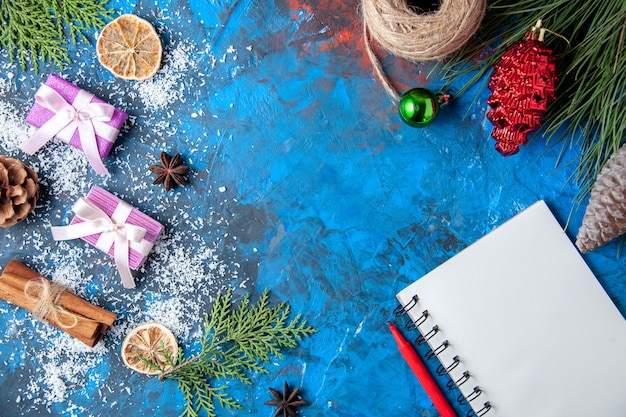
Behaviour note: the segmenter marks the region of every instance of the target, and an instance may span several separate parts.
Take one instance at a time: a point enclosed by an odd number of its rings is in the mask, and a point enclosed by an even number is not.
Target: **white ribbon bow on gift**
[[[90,103],[94,95],[83,90],[79,91],[72,104],[68,103],[57,91],[44,84],[40,87],[35,96],[36,103],[56,114],[46,122],[28,139],[19,147],[31,156],[55,136],[68,144],[77,128],[81,145],[88,160],[98,174],[105,175],[109,174],[100,157],[95,134],[110,142],[114,142],[120,130],[106,123],[112,119],[115,109],[112,105],[105,103]]]
[[[115,262],[125,288],[135,288],[135,283],[130,270],[129,261],[129,255],[130,245],[142,243],[147,229],[139,226],[124,223],[134,207],[123,201],[120,201],[111,217],[88,200],[80,198],[72,208],[78,217],[82,218],[85,222],[51,228],[54,240],[69,240],[101,233],[95,246],[107,254],[113,244]],[[144,252],[139,245],[139,251]]]

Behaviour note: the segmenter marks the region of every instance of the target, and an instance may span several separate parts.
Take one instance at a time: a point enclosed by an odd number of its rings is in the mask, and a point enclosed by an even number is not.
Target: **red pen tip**
[[[396,342],[400,348],[408,343],[404,337],[398,329],[389,321],[388,320],[388,325],[391,332]]]

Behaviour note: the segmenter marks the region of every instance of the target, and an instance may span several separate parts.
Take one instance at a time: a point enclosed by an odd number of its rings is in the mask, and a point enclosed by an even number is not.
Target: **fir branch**
[[[48,9],[53,11],[53,15],[60,37],[64,36],[65,29],[66,27],[71,41],[74,45],[77,40],[77,34],[85,43],[90,44],[89,40],[85,34],[90,28],[99,28],[103,26],[105,19],[110,21],[113,17],[113,9],[106,9],[107,0],[42,0],[45,5]]]
[[[58,36],[54,23],[51,19],[49,14],[41,2],[33,1],[17,1],[13,2],[3,1],[0,4],[0,17],[2,21],[0,25],[0,46],[6,49],[11,63],[19,61],[23,70],[25,70],[27,61],[30,56],[39,57],[43,60],[52,62],[60,68],[65,62],[69,62],[69,57]],[[38,71],[38,60],[33,58],[34,69]]]
[[[452,56],[442,67],[441,75],[445,81],[451,83],[469,74],[473,74],[457,93],[461,94],[483,77],[489,75],[492,65],[497,62],[508,45],[523,38],[525,31],[539,19],[543,19],[543,26],[559,37],[546,33],[546,44],[555,51],[560,79],[557,85],[557,99],[550,107],[544,119],[544,128],[538,133],[554,144],[561,143],[563,151],[579,144],[582,152],[576,160],[566,162],[565,166],[575,165],[576,169],[570,179],[580,183],[580,191],[574,202],[580,203],[586,198],[600,169],[623,142],[626,128],[626,102],[623,98],[626,85],[626,44],[624,32],[626,25],[626,2],[622,0],[554,0],[543,2],[532,0],[495,0],[490,2],[488,9],[475,41],[468,44]]]
[[[270,362],[273,357],[283,358],[282,349],[296,347],[299,340],[316,332],[299,314],[289,321],[291,308],[285,301],[274,307],[269,306],[269,290],[265,289],[256,303],[252,305],[249,295],[245,296],[235,309],[232,300],[232,290],[228,290],[225,295],[220,295],[215,301],[210,315],[205,318],[204,332],[200,340],[200,353],[195,356],[182,360],[176,365],[178,359],[183,357],[181,349],[176,356],[172,355],[165,357],[169,367],[161,371],[160,380],[169,379],[177,382],[187,405],[181,416],[188,417],[198,417],[202,409],[210,417],[214,417],[216,402],[221,408],[242,409],[241,405],[227,393],[228,385],[214,386],[212,381],[221,379],[236,380],[246,384],[251,383],[247,373],[269,373],[263,365]]]
[[[77,34],[83,41],[90,43],[84,33],[91,28],[99,28],[103,26],[106,19],[112,19],[114,10],[105,8],[108,0],[14,0],[10,1],[0,1],[0,48],[6,49],[11,63],[19,62],[21,69],[25,71],[29,60],[36,74],[39,70],[39,61],[52,63],[59,68],[70,61],[66,45],[70,42],[76,44]]]

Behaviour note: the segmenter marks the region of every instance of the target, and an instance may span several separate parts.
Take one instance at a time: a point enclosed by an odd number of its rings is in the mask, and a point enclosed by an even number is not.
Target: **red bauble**
[[[528,32],[525,40],[517,42],[506,49],[499,62],[494,65],[494,73],[487,87],[493,92],[487,101],[492,108],[486,116],[494,126],[491,136],[496,139],[495,148],[504,156],[509,156],[518,152],[520,146],[527,142],[527,134],[541,126],[540,119],[547,109],[547,105],[555,100],[555,84],[557,80],[555,59],[551,50],[547,48],[543,42],[543,31],[539,23]]]

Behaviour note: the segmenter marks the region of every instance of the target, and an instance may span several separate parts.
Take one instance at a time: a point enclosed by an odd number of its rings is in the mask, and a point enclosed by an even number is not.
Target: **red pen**
[[[391,322],[387,322],[393,336],[397,343],[400,352],[415,374],[418,380],[425,390],[441,417],[456,417],[456,415],[443,394],[413,347],[404,337],[396,327]]]

